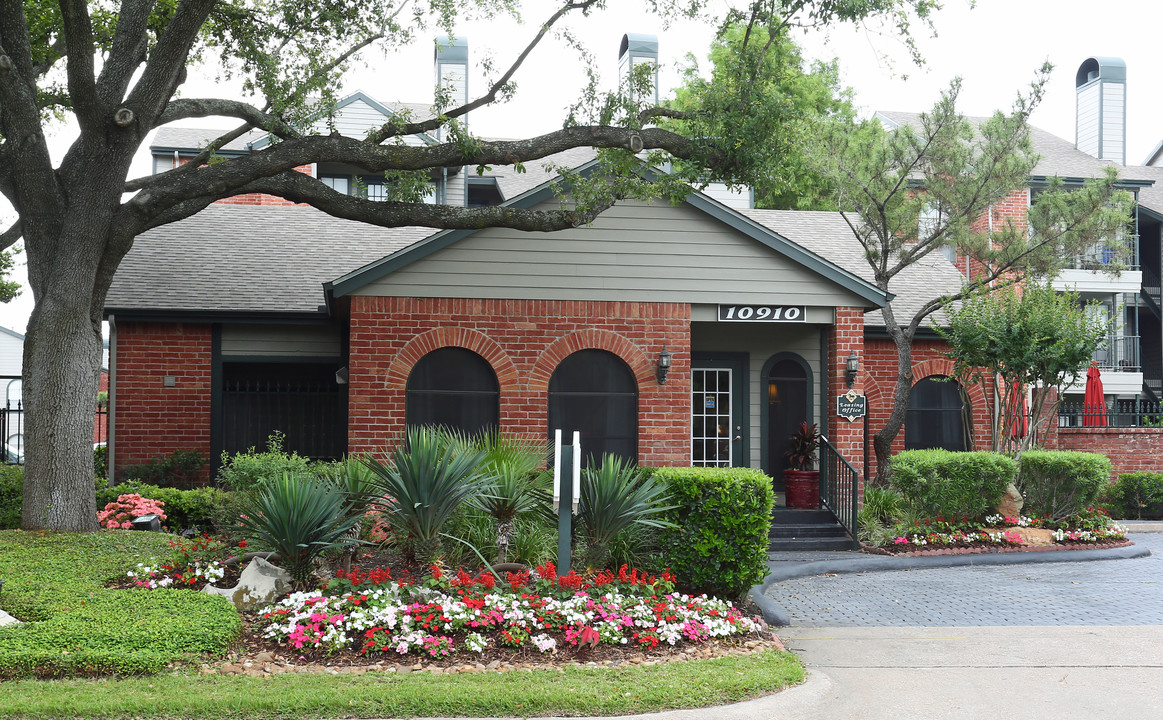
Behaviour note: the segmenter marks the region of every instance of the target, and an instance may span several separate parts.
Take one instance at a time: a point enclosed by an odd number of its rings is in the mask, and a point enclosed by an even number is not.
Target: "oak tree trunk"
[[[913,333],[898,327],[890,327],[889,331],[897,350],[897,375],[894,390],[894,399],[891,413],[884,426],[874,434],[873,442],[877,465],[875,477],[872,484],[879,487],[888,483],[893,444],[903,427],[906,418],[911,390],[913,384],[911,351]]]

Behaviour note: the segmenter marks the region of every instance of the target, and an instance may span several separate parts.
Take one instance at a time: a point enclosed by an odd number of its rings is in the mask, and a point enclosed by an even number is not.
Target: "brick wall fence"
[[[349,452],[378,451],[402,432],[405,414],[405,387],[409,373],[422,356],[441,347],[458,346],[472,350],[489,362],[499,378],[502,431],[543,437],[547,429],[548,381],[557,364],[574,351],[592,348],[610,351],[626,362],[638,383],[638,462],[644,465],[687,465],[690,461],[690,306],[685,304],[575,301],[536,301],[368,297],[352,297],[349,350]],[[653,367],[663,347],[675,354],[666,384],[658,384]]]
[[[143,462],[181,450],[195,450],[208,456],[210,451],[211,346],[211,326],[207,324],[122,322],[117,325],[117,358],[114,410],[115,466],[110,468],[110,476],[115,479],[125,466]],[[209,482],[208,468],[203,468],[201,480]],[[166,377],[174,378],[172,386],[166,384]]]

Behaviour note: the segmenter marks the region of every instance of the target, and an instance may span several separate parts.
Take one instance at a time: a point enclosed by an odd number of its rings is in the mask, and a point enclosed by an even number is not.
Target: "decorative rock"
[[[291,578],[286,571],[271,564],[261,558],[254,558],[242,572],[238,583],[235,587],[226,589],[207,585],[202,591],[208,594],[224,596],[234,604],[237,609],[244,612],[271,604],[278,598],[287,593],[290,588]]]
[[[1009,483],[1001,499],[996,507],[996,511],[1003,516],[1017,518],[1024,504],[1024,500],[1014,484]]]
[[[0,626],[4,626],[14,624],[21,624],[21,622],[10,615],[4,611],[0,610]]]

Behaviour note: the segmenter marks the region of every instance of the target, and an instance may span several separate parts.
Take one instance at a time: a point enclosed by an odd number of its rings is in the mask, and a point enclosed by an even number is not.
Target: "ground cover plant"
[[[83,534],[13,531],[0,531],[0,577],[5,581],[0,607],[24,623],[0,628],[0,677],[157,673],[171,663],[209,653],[224,653],[242,629],[238,614],[225,599],[189,590],[120,590],[106,586],[120,582],[137,563],[170,556],[169,535],[119,530]]]
[[[874,535],[865,536],[865,523],[861,524],[862,540],[872,546],[891,553],[906,553],[927,550],[958,548],[990,549],[1024,547],[1038,544],[1071,545],[1117,544],[1126,542],[1126,528],[1114,522],[1103,508],[1093,507],[1064,518],[1053,518],[1049,516],[1005,516],[995,513],[976,518],[947,519],[939,516],[897,524],[877,529]],[[1050,531],[1041,543],[1032,540],[1028,534],[1021,532],[1024,528]]]

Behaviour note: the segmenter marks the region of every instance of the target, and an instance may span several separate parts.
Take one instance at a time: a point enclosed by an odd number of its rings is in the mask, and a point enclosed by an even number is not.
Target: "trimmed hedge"
[[[1005,456],[988,452],[953,452],[941,449],[903,451],[892,458],[889,485],[906,497],[915,511],[921,516],[946,519],[975,518],[993,512],[1008,486],[1016,478],[1018,467],[1014,460]]]
[[[1023,514],[1043,516],[1060,519],[1083,510],[1094,503],[1100,491],[1109,483],[1112,473],[1112,465],[1109,459],[1102,454],[1070,451],[1029,450],[1022,454],[1020,471],[1017,486],[1024,499]]]
[[[136,674],[161,672],[168,664],[201,653],[223,654],[242,630],[239,615],[226,599],[186,589],[116,590],[104,587],[140,562],[170,556],[169,535],[128,531],[102,531],[84,534],[6,531],[0,533],[0,575],[5,581],[1,607],[26,624],[0,627],[0,678],[31,676],[48,677],[103,674]]]
[[[664,563],[675,573],[681,584],[694,591],[738,598],[765,577],[773,501],[772,479],[761,471],[748,468],[728,468],[670,467],[652,469],[654,476],[665,483],[675,507],[666,516],[676,527],[662,530],[660,537]]]
[[[1120,474],[1115,481],[1103,487],[1099,495],[1098,501],[1107,506],[1112,516],[1122,519],[1154,519],[1163,518],[1163,473],[1138,472]]]
[[[186,490],[169,487],[160,487],[137,481],[129,481],[116,486],[97,489],[97,507],[100,511],[110,502],[116,501],[119,495],[137,493],[143,497],[161,501],[165,504],[164,509],[167,519],[163,524],[175,531],[182,529],[195,529],[211,531],[226,509],[229,493],[212,487],[204,487]]]

